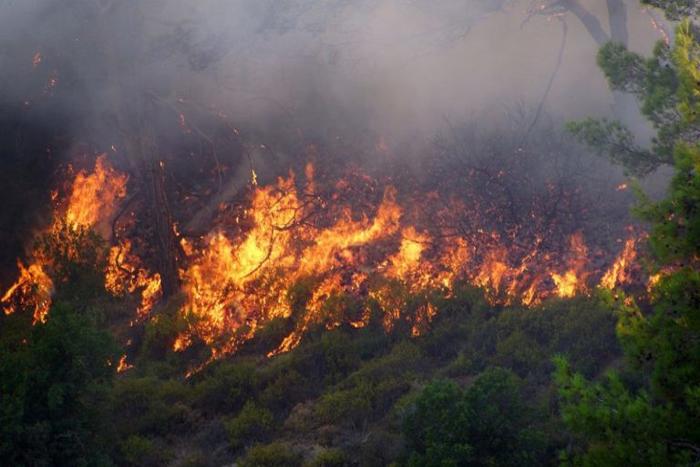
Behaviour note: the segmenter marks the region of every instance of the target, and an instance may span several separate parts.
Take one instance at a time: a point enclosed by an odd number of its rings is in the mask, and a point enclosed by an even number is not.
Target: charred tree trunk
[[[610,34],[610,40],[628,46],[627,10],[623,0],[607,0]],[[632,113],[635,107],[635,98],[629,94],[618,91],[613,91],[614,105],[614,112],[618,118],[623,118]]]
[[[626,7],[623,0],[606,0],[608,14],[609,34],[605,32],[599,20],[581,5],[578,0],[564,0],[560,3],[579,19],[583,25],[599,47],[601,47],[609,41],[613,41],[627,45],[628,41],[627,14]],[[618,118],[622,118],[630,112],[634,103],[633,99],[628,95],[617,91],[613,91],[613,100],[614,98],[613,110]]]
[[[156,104],[141,93],[129,93],[124,87],[116,85],[115,90],[115,118],[124,150],[123,154],[128,165],[135,184],[134,192],[139,194],[140,207],[136,210],[138,235],[145,240],[149,254],[144,258],[153,271],[160,274],[163,300],[167,299],[179,290],[179,277],[177,265],[180,249],[174,229],[174,224],[167,193],[165,164],[159,156],[157,140],[157,132],[155,128]],[[120,100],[125,96],[138,96],[141,98]]]
[[[152,258],[145,258],[155,272],[160,273],[163,299],[167,299],[179,290],[179,278],[177,265],[180,249],[176,236],[166,186],[165,165],[159,155],[157,140],[157,104],[150,93],[145,91],[143,83],[139,80],[144,53],[146,27],[138,7],[138,2],[108,2],[95,15],[99,22],[95,30],[95,40],[105,57],[104,77],[111,103],[115,128],[124,149],[124,155],[143,205],[138,211],[138,227],[152,250]],[[133,24],[131,39],[122,39],[124,31],[118,28],[118,24]],[[121,43],[123,47],[115,47],[114,43]]]
[[[141,118],[132,120],[140,123],[137,128],[131,127],[132,131],[124,136],[129,158],[132,166],[137,169],[136,174],[139,186],[139,191],[143,193],[143,200],[144,206],[140,214],[139,224],[143,225],[153,251],[153,265],[156,271],[160,273],[163,298],[167,299],[179,290],[179,280],[177,264],[177,259],[179,255],[179,247],[174,230],[174,225],[167,193],[164,162],[159,158],[156,140],[156,135],[149,117],[153,111],[143,112]]]
[[[177,263],[178,252],[179,248],[173,227],[173,222],[165,186],[165,165],[160,161],[153,159],[144,163],[144,183],[146,190],[147,208],[144,213],[144,217],[148,217],[151,223],[153,244],[155,252],[155,265],[161,276],[161,281],[163,296],[166,299],[178,291],[179,287],[179,281]]]

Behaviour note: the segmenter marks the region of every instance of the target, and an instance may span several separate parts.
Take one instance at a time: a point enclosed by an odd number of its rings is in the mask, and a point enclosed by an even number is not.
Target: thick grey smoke
[[[540,103],[557,62],[566,22],[567,29],[561,64],[545,103],[548,110],[562,120],[590,115],[611,115],[614,100],[595,62],[596,38],[566,6],[575,4],[587,11],[596,24],[611,36],[606,2],[590,0],[576,2],[513,0],[383,0],[379,1],[315,0],[197,0],[89,1],[21,0],[0,3],[0,68],[13,69],[21,58],[29,72],[34,54],[40,52],[47,65],[36,73],[50,73],[52,63],[71,63],[70,75],[56,77],[59,88],[82,80],[89,92],[66,97],[68,110],[84,115],[102,116],[114,103],[113,85],[149,92],[168,99],[187,99],[240,120],[261,121],[273,115],[285,116],[304,128],[338,125],[371,130],[391,140],[430,135],[441,127],[445,118],[497,118],[517,100],[534,107]],[[647,53],[658,37],[636,0],[625,0],[624,24],[630,48]],[[24,100],[25,85],[9,72],[0,91],[4,101]]]
[[[143,179],[146,158],[167,160],[169,189],[184,199],[193,191],[202,195],[199,204],[178,206],[185,228],[195,232],[207,225],[221,202],[231,200],[249,182],[252,164],[263,182],[308,158],[332,156],[369,164],[401,164],[409,158],[416,168],[430,158],[434,135],[473,124],[495,138],[520,109],[526,109],[519,132],[537,119],[559,129],[566,120],[588,116],[622,117],[643,139],[649,132],[634,103],[612,94],[595,62],[596,51],[606,39],[626,41],[631,49],[647,54],[660,35],[634,0],[0,0],[0,181],[9,200],[0,213],[0,272],[10,269],[32,229],[46,221],[52,173],[65,156],[76,159],[76,154],[108,151],[119,168]],[[338,146],[320,156],[307,148],[307,142],[330,142]],[[591,175],[622,176],[607,166]],[[506,136],[517,152],[521,137]],[[211,178],[218,178],[218,185],[210,192]]]

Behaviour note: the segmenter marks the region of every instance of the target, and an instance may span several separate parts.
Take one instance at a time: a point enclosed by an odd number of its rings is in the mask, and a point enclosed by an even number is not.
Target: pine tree
[[[612,88],[633,93],[641,102],[641,108],[658,132],[650,150],[634,145],[631,133],[618,122],[591,120],[570,124],[570,129],[583,140],[634,174],[647,174],[663,163],[672,165],[674,173],[667,197],[659,202],[653,202],[641,193],[636,213],[650,224],[649,248],[651,269],[657,279],[650,292],[651,308],[646,313],[630,299],[614,301],[619,314],[617,333],[629,365],[622,374],[611,372],[600,382],[591,382],[574,372],[563,358],[557,359],[555,377],[561,399],[561,413],[568,428],[581,436],[582,449],[572,449],[563,455],[565,460],[584,465],[675,465],[700,463],[700,352],[700,29],[686,18],[677,28],[673,46],[658,43],[651,59],[645,59],[617,44],[608,44],[601,49],[598,60]],[[663,2],[668,16],[695,12],[676,8],[681,2]]]

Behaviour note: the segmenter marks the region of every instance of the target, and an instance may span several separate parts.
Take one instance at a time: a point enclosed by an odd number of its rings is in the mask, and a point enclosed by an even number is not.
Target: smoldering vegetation
[[[437,152],[434,135],[453,133],[453,126],[486,128],[492,139],[517,139],[546,112],[553,132],[558,134],[560,121],[579,116],[612,114],[634,122],[634,107],[614,100],[594,65],[594,52],[602,36],[626,39],[632,48],[645,50],[655,38],[645,15],[634,2],[619,3],[613,14],[591,3],[588,17],[564,5],[497,0],[426,2],[420,0],[368,2],[185,1],[109,2],[31,0],[0,5],[0,99],[7,145],[3,151],[8,198],[18,205],[5,208],[3,269],[11,269],[21,240],[32,223],[40,224],[46,213],[23,201],[21,181],[43,176],[41,186],[57,185],[58,169],[69,163],[87,164],[88,155],[104,151],[137,182],[145,168],[134,159],[163,159],[173,171],[168,181],[182,198],[194,194],[199,199],[179,221],[200,231],[208,210],[238,194],[254,168],[263,183],[294,168],[298,173],[309,158],[335,172],[351,162],[371,171],[400,165],[414,175]],[[565,172],[555,160],[562,151],[544,151],[542,156],[525,164],[532,173]],[[499,162],[512,167],[517,148],[552,135],[536,131],[500,154]],[[532,110],[517,130],[506,120],[517,102]],[[155,141],[147,154],[135,157],[128,141],[144,137]],[[448,160],[463,157],[458,147],[478,148],[481,143],[466,141],[463,133]],[[589,177],[608,179],[611,172],[603,164],[590,162],[602,171]]]

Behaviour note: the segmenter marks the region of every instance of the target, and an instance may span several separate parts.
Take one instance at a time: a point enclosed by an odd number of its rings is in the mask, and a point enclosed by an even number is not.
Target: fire
[[[193,251],[189,267],[182,271],[183,288],[188,301],[184,311],[197,318],[197,324],[184,335],[179,336],[175,344],[176,351],[186,348],[195,336],[209,344],[222,335],[248,327],[244,335],[233,336],[226,347],[235,348],[239,340],[244,340],[251,336],[259,322],[278,317],[290,317],[292,309],[286,295],[290,285],[304,277],[329,275],[321,284],[310,301],[309,312],[300,327],[304,328],[313,321],[320,308],[321,298],[342,289],[337,270],[355,264],[356,248],[397,232],[401,211],[394,199],[395,191],[388,188],[373,220],[354,220],[349,210],[344,210],[334,224],[324,230],[302,222],[306,214],[295,185],[295,178],[291,176],[279,179],[276,185],[268,187],[255,187],[250,208],[247,212],[252,227],[240,241],[232,240],[221,230],[210,235],[202,251]],[[280,346],[286,348],[296,341],[301,329]]]
[[[510,272],[510,268],[506,263],[506,257],[507,253],[504,248],[497,248],[487,252],[477,275],[474,279],[474,284],[484,289],[491,295],[496,296],[500,294],[502,282],[506,274]]]
[[[621,285],[628,283],[631,279],[629,271],[629,268],[633,263],[637,255],[636,248],[636,243],[635,239],[628,239],[625,243],[623,250],[610,268],[601,279],[600,285],[605,288],[611,290]]]
[[[320,325],[329,329],[343,325],[359,328],[376,321],[387,330],[404,329],[417,336],[426,331],[439,311],[439,297],[450,297],[458,287],[469,285],[483,289],[487,301],[495,306],[534,306],[551,297],[567,298],[589,293],[598,279],[600,286],[611,289],[630,283],[636,255],[636,238],[629,238],[616,261],[604,272],[593,267],[592,257],[600,257],[601,250],[587,246],[583,232],[553,237],[540,227],[533,212],[532,225],[511,230],[501,228],[500,219],[489,219],[494,212],[474,199],[472,207],[462,200],[445,200],[446,208],[437,211],[431,206],[440,196],[433,192],[403,199],[391,183],[383,187],[364,173],[320,186],[313,164],[306,164],[301,182],[291,173],[269,185],[260,185],[252,168],[247,206],[221,206],[215,225],[208,234],[195,238],[180,237],[177,224],[172,227],[180,239],[183,255],[178,261],[184,305],[179,310],[187,327],[174,339],[173,350],[182,352],[198,342],[209,346],[212,359],[234,352],[261,328],[275,318],[290,319],[290,330],[268,355],[283,353],[297,346],[308,331]],[[134,296],[139,299],[133,324],[147,317],[162,298],[160,273],[148,269],[140,254],[141,243],[118,229],[113,239],[113,222],[126,195],[127,176],[111,166],[105,154],[97,157],[93,171],[79,170],[68,188],[51,194],[56,206],[50,232],[93,230],[112,243],[104,272],[104,288],[114,296]],[[21,308],[33,310],[35,322],[46,320],[55,283],[54,263],[36,250],[28,266],[18,261],[19,278],[0,299],[6,314]],[[361,193],[365,198],[356,203],[343,202],[347,193]],[[130,368],[123,357],[118,368]]]
[[[564,298],[572,297],[581,292],[585,292],[586,288],[586,278],[587,274],[585,270],[588,260],[588,249],[585,244],[582,234],[580,232],[571,236],[570,241],[570,250],[569,269],[562,275],[555,273],[552,274],[552,279],[556,285],[558,296]]]
[[[389,258],[389,267],[387,271],[387,276],[399,279],[406,279],[420,264],[421,257],[425,247],[424,245],[429,239],[427,235],[418,234],[413,226],[405,228],[402,232],[402,237],[399,250],[396,254]]]
[[[655,31],[660,35],[665,45],[669,47],[671,43],[670,37],[667,31],[655,16],[652,10],[648,8],[644,8],[641,10],[649,16],[650,24]]]
[[[59,190],[51,191],[51,198],[55,205],[52,223],[45,232],[67,242],[66,235],[92,230],[106,239],[111,238],[112,232],[111,222],[126,194],[127,175],[117,171],[109,162],[105,153],[97,157],[92,171],[82,170],[76,174],[68,190],[64,201],[60,201]],[[37,248],[29,255],[31,260],[28,267],[18,260],[19,277],[0,299],[6,315],[21,309],[33,309],[34,322],[44,322],[52,302],[54,287],[53,273],[55,268],[52,258],[47,258],[41,250]],[[158,273],[152,274],[142,266],[140,259],[131,252],[131,244],[128,240],[111,248],[105,273],[105,288],[116,296],[141,291],[141,301],[137,310],[138,316],[146,315],[161,296],[160,277]],[[78,261],[83,253],[68,243],[63,246],[69,259]]]
[[[23,308],[33,308],[33,315],[34,323],[41,322],[45,322],[51,303],[51,299],[54,289],[53,282],[46,272],[44,264],[39,259],[34,263],[26,267],[18,260],[19,277],[15,283],[10,287],[0,299],[0,303],[4,304],[4,313],[9,314],[14,313],[18,307],[18,303]],[[16,297],[20,297],[17,303]]]
[[[62,218],[69,227],[75,230],[81,227],[93,228],[105,238],[109,237],[109,222],[118,208],[118,202],[126,196],[126,185],[128,176],[119,172],[110,165],[105,154],[101,154],[96,160],[94,170],[89,173],[83,170],[78,173],[74,179],[65,212]],[[62,219],[58,215],[56,219]]]
[[[433,293],[448,297],[460,281],[482,288],[491,304],[533,306],[554,295],[565,298],[589,292],[591,277],[603,275],[591,268],[588,249],[582,231],[571,234],[567,251],[563,255],[544,249],[544,237],[539,235],[530,249],[514,251],[499,233],[476,229],[473,236],[447,234],[438,224],[427,230],[420,230],[397,199],[397,190],[389,185],[372,212],[357,212],[350,206],[339,203],[326,208],[326,217],[315,219],[311,215],[323,202],[310,202],[308,198],[318,199],[313,166],[306,165],[306,186],[301,191],[293,175],[278,179],[276,184],[267,186],[251,185],[250,207],[243,214],[220,224],[243,228],[239,233],[219,226],[199,242],[182,241],[187,260],[181,274],[186,304],[181,308],[190,326],[175,341],[173,349],[181,352],[198,340],[211,347],[213,358],[234,351],[270,319],[295,317],[295,327],[269,355],[279,354],[296,347],[313,324],[332,328],[344,323],[357,327],[367,326],[376,311],[385,329],[390,331],[398,321],[407,321],[414,336],[423,332],[440,309],[429,297]],[[615,283],[625,283],[624,266],[635,259],[631,251],[635,240],[630,240],[621,255],[623,264],[613,267],[603,278],[604,287],[614,277]],[[342,192],[353,184],[342,179],[333,185]],[[304,284],[306,293],[291,292],[295,284]]]
[[[108,263],[105,272],[105,289],[115,296],[122,296],[128,293],[133,294],[140,290],[141,298],[140,304],[137,309],[137,317],[142,318],[146,316],[160,299],[162,295],[161,284],[161,278],[158,273],[152,274],[141,264],[141,259],[131,252],[132,244],[128,239],[124,242],[112,247],[109,252]]]
[[[134,366],[126,361],[127,356],[126,355],[122,355],[118,363],[117,369],[117,373],[122,373],[128,370],[133,368]]]
[[[43,59],[41,52],[36,51],[32,58],[32,66],[35,68],[40,65]]]

